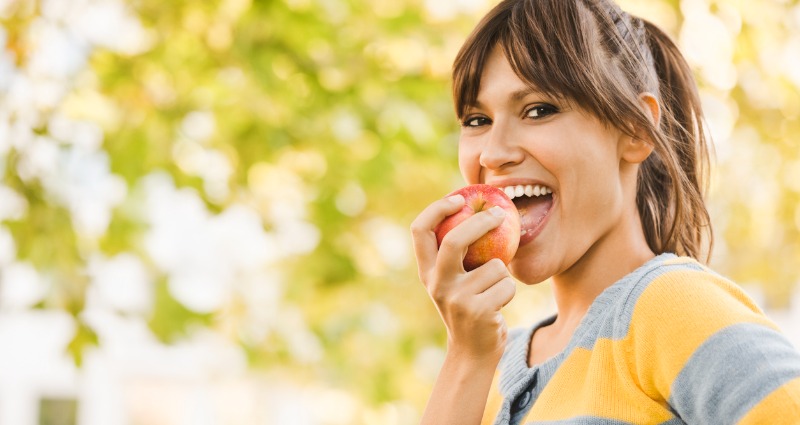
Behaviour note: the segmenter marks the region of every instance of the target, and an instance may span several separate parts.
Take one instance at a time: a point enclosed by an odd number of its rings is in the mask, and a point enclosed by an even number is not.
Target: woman
[[[522,224],[519,250],[507,267],[497,259],[467,273],[461,263],[468,246],[504,219],[500,209],[476,215],[451,231],[438,247],[433,231],[439,222],[462,207],[464,200],[459,196],[438,200],[426,208],[411,225],[420,275],[448,330],[447,355],[423,416],[423,424],[474,424],[493,419],[497,423],[632,424],[800,423],[800,354],[739,288],[698,262],[710,252],[711,228],[702,195],[708,152],[701,107],[691,72],[677,48],[663,32],[650,23],[625,13],[609,0],[506,0],[497,5],[477,26],[455,59],[453,78],[456,112],[462,123],[458,162],[467,184],[487,183],[514,193]],[[558,314],[530,327],[507,332],[500,310],[515,296],[513,277],[528,285],[551,278]],[[536,196],[526,187],[547,188]]]

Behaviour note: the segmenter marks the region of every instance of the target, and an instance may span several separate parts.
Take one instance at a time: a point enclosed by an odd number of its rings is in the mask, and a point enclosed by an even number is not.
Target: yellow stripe
[[[739,423],[741,425],[796,425],[800,419],[800,378],[795,378],[777,389],[767,396],[752,409],[749,412]]]
[[[620,342],[600,338],[592,351],[582,348],[575,349],[564,361],[558,371],[551,380],[528,416],[527,420],[544,421],[555,421],[577,416],[595,416],[635,423],[661,423],[674,417],[667,409],[650,399],[633,385],[632,381],[626,378],[629,374],[626,365],[615,362],[621,347]],[[568,407],[563,403],[568,400]]]
[[[531,421],[556,421],[578,416],[595,416],[640,424],[664,422],[674,417],[667,407],[672,383],[694,351],[714,333],[734,323],[757,323],[777,329],[740,288],[724,279],[698,271],[681,270],[657,277],[643,292],[636,304],[627,335],[622,340],[598,339],[592,350],[577,348],[570,353],[549,382],[526,420]]]

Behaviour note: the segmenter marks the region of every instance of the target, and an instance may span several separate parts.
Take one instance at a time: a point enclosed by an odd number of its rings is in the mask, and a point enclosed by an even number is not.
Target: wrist
[[[495,367],[505,351],[505,344],[500,344],[491,348],[475,346],[470,344],[459,344],[448,337],[447,346],[447,357],[451,357],[455,360],[467,363],[481,364],[488,363]]]
[[[483,416],[486,403],[499,360],[499,356],[477,356],[473,353],[465,350],[451,349],[449,347],[432,393],[420,424],[450,425],[479,424]]]
[[[496,350],[491,352],[477,353],[471,350],[463,349],[449,345],[445,357],[445,364],[456,370],[462,370],[466,373],[475,373],[482,370],[494,373],[504,350]]]

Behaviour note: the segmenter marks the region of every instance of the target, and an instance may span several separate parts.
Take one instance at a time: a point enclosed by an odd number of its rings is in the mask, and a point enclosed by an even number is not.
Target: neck
[[[655,256],[647,244],[638,215],[636,212],[632,220],[622,220],[623,223],[630,223],[623,232],[615,232],[600,240],[586,251],[582,257],[567,270],[553,277],[553,293],[558,309],[558,316],[553,328],[570,331],[577,327],[598,295],[610,286]]]

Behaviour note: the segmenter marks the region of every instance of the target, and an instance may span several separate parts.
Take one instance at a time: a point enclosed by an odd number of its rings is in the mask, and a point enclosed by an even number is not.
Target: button
[[[531,400],[532,397],[530,391],[525,391],[525,392],[521,394],[517,400],[516,405],[517,408],[521,410],[522,409],[526,408]]]

